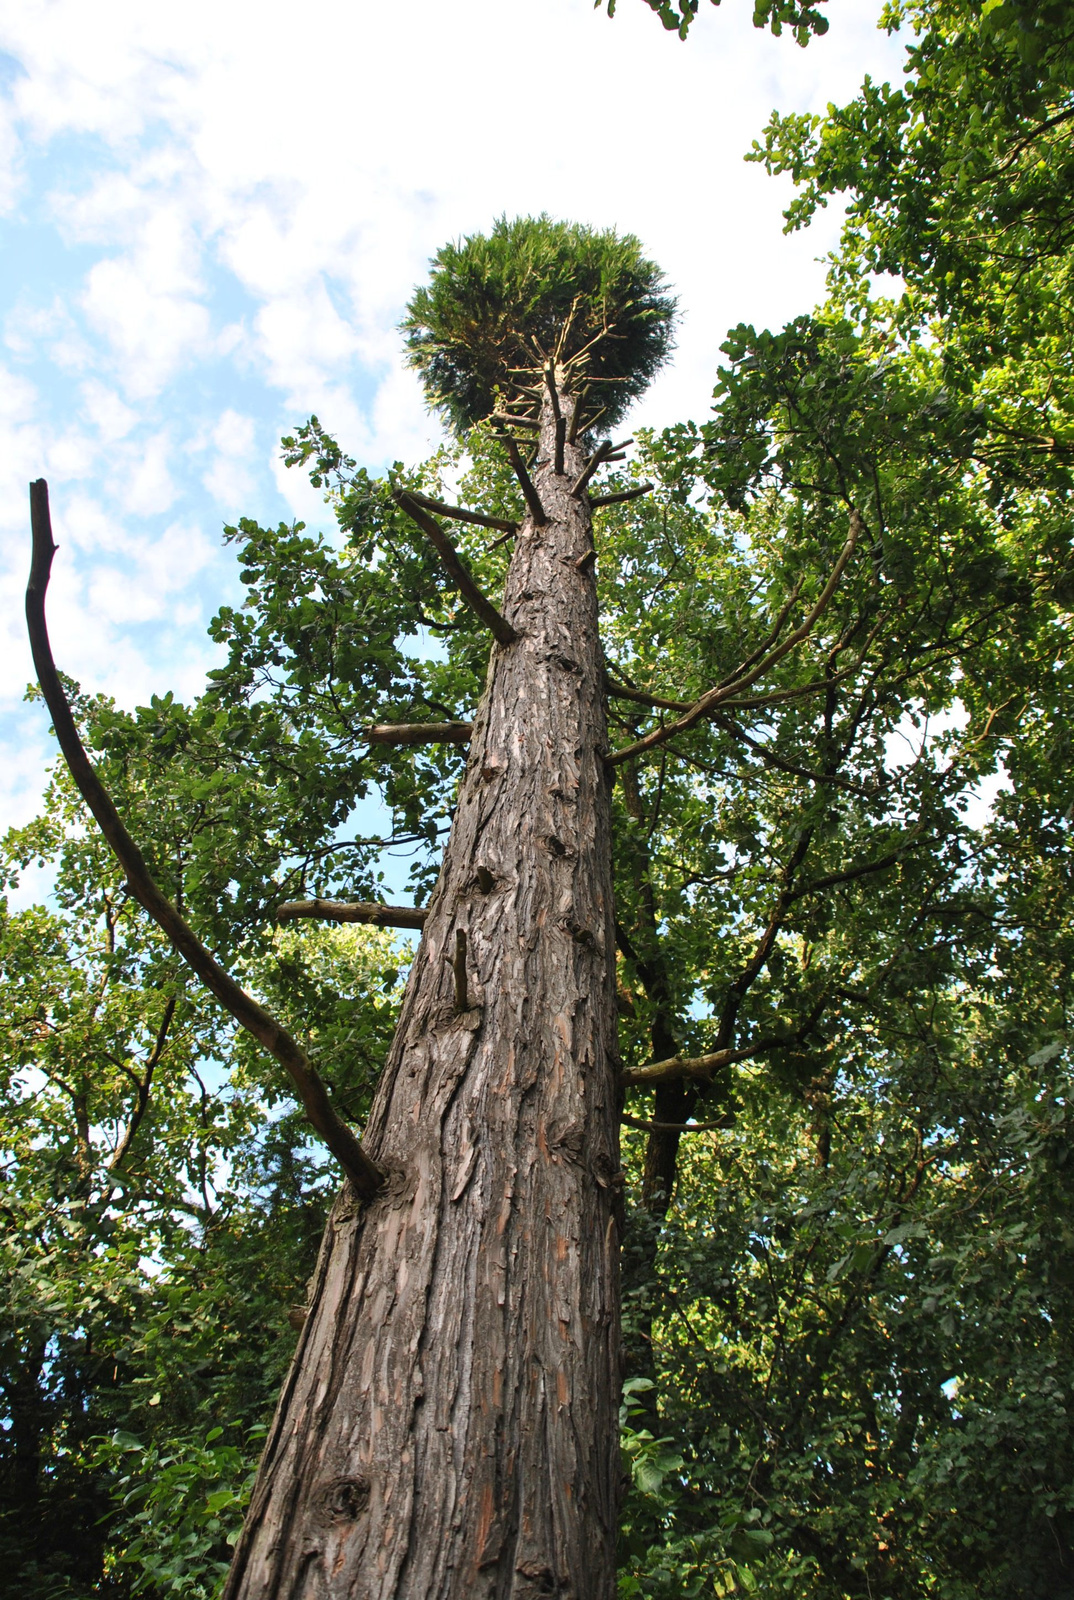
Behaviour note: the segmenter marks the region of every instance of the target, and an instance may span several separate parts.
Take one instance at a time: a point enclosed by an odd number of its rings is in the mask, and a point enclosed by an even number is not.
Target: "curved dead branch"
[[[384,1177],[354,1134],[333,1110],[323,1083],[304,1052],[291,1035],[220,966],[157,885],[137,845],[127,831],[85,751],[54,663],[45,618],[45,600],[55,548],[52,534],[46,481],[41,479],[30,485],[33,556],[26,596],[26,616],[35,669],[54,727],[58,743],[75,783],[127,877],[131,893],[228,1012],[283,1066],[305,1111],[308,1121],[339,1161],[358,1194],[367,1200],[379,1191]]]

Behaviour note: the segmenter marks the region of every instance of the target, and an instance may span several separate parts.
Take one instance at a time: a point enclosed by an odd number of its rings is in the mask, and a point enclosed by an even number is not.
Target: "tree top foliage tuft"
[[[429,402],[461,436],[493,410],[497,389],[507,389],[520,372],[537,370],[552,356],[576,378],[597,384],[607,424],[613,424],[643,391],[669,354],[676,304],[657,265],[645,257],[637,237],[554,220],[545,215],[497,220],[489,235],[476,234],[443,247],[433,259],[430,284],[416,289],[403,322],[410,364],[420,372]]]

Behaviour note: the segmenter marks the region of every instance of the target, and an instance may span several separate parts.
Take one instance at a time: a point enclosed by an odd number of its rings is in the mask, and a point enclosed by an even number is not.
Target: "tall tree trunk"
[[[494,1600],[611,1600],[619,1485],[616,1420],[620,1379],[617,1270],[620,1210],[614,945],[604,696],[593,565],[590,511],[568,492],[583,463],[579,449],[567,444],[564,476],[554,473],[554,419],[546,401],[535,480],[550,520],[523,522],[507,581],[503,612],[521,637],[494,650],[449,843],[366,1135],[369,1151],[391,1176],[387,1190],[364,1211],[343,1191],[328,1222],[308,1317],[285,1385],[227,1588],[228,1600]],[[456,972],[465,958],[465,998]]]

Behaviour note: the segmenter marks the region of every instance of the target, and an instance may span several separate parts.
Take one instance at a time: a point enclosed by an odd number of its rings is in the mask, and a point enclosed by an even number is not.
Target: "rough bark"
[[[620,1472],[616,1426],[620,1378],[617,1264],[620,1226],[616,1025],[605,710],[592,563],[575,564],[592,548],[589,506],[568,493],[584,462],[577,447],[567,447],[563,476],[553,473],[554,415],[546,403],[535,483],[549,517],[542,527],[526,516],[512,561],[502,609],[518,639],[494,646],[452,831],[365,1139],[390,1184],[366,1209],[342,1193],[326,1230],[309,1313],[274,1422],[225,1596],[238,1600],[611,1600]],[[457,1012],[453,963],[465,932],[467,1011]]]

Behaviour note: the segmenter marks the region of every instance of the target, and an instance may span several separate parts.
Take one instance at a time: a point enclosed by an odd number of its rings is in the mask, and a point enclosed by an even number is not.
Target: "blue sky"
[[[0,639],[0,827],[33,815],[50,751],[44,712],[21,702],[31,671],[21,615],[28,557],[27,481],[48,478],[59,550],[49,602],[54,651],[63,671],[130,706],[157,692],[196,693],[215,657],[204,628],[214,609],[240,592],[220,528],[236,518],[322,520],[318,496],[278,462],[278,436],[314,411],[366,466],[421,457],[440,437],[402,360],[395,325],[438,245],[509,213],[541,211],[638,233],[682,298],[678,354],[631,419],[655,426],[706,413],[726,327],[743,320],[776,325],[817,301],[838,219],[830,213],[805,237],[781,234],[787,189],[741,159],[773,108],[819,110],[852,94],[864,76],[898,78],[902,47],[877,32],[872,0],[835,0],[830,34],[804,51],[750,27],[750,0],[705,9],[686,45],[665,32],[641,0],[621,0],[614,22],[582,0],[326,0],[308,14],[275,2],[23,0],[0,21]]]

